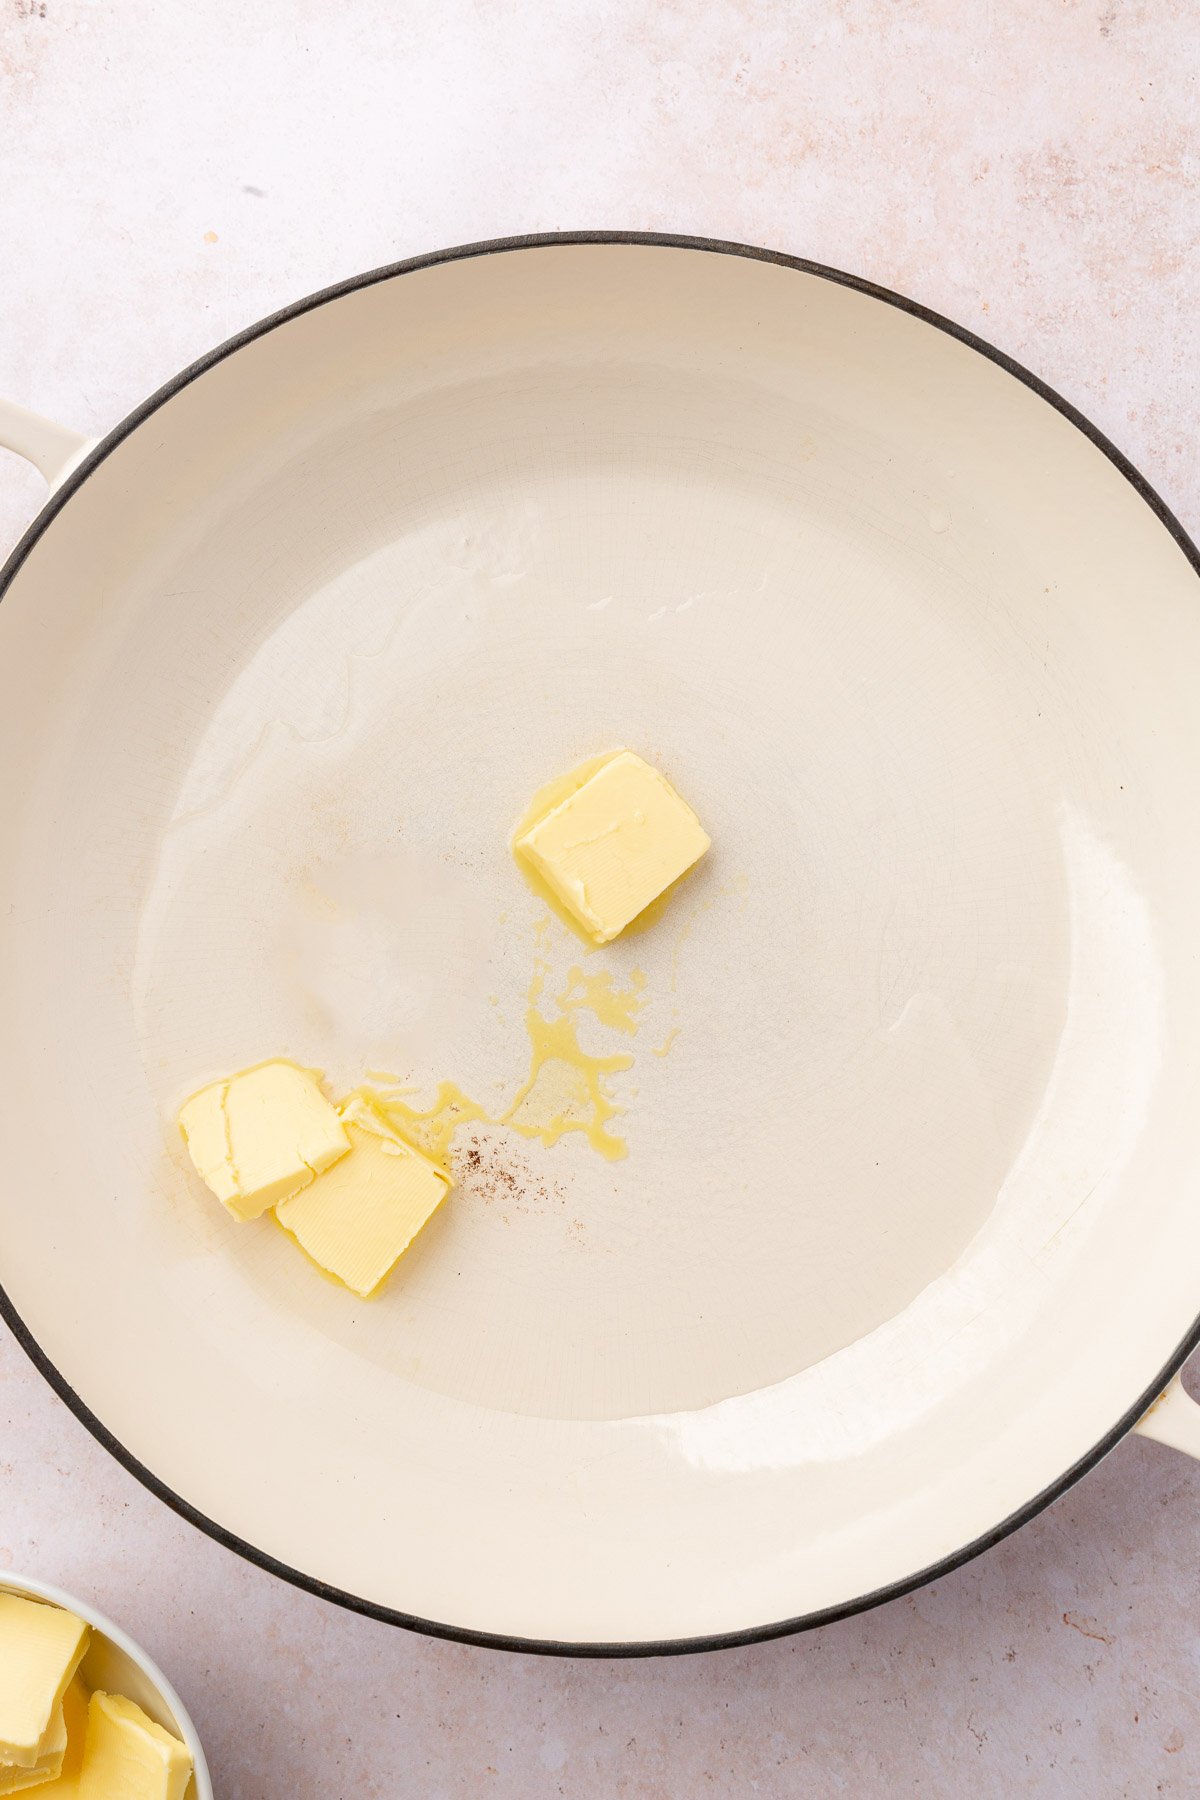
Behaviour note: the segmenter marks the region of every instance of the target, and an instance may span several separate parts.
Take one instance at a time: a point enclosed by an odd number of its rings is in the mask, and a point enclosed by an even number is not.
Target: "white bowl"
[[[185,1800],[213,1800],[213,1789],[202,1747],[194,1723],[170,1682],[146,1652],[97,1608],[62,1590],[33,1577],[0,1571],[0,1591],[31,1597],[66,1609],[91,1624],[92,1636],[80,1670],[87,1687],[121,1694],[136,1703],[155,1721],[184,1741],[193,1760],[193,1775]]]

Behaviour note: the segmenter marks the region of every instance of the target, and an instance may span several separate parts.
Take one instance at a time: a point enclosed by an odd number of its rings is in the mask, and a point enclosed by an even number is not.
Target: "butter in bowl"
[[[211,1800],[211,1785],[195,1731],[175,1693],[145,1653],[104,1616],[67,1595],[29,1578],[0,1575],[0,1796],[26,1792],[43,1800]]]

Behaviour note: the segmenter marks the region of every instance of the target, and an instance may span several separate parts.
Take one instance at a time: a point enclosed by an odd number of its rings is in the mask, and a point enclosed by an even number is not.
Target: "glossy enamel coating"
[[[831,272],[717,245],[579,238],[483,247],[368,277],[280,316],[190,371],[93,451],[8,424],[49,476],[75,465],[10,564],[0,618],[0,1169],[0,1273],[21,1337],[107,1442],[170,1500],[247,1554],[353,1606],[480,1640],[625,1651],[726,1641],[816,1621],[907,1586],[992,1539],[1065,1485],[1144,1410],[1193,1340],[1200,1293],[1194,1097],[1200,1086],[1200,967],[1196,955],[1199,591],[1192,547],[1116,453],[1035,383],[940,320]],[[589,1048],[633,1054],[609,1078],[629,1156],[609,1162],[578,1133],[551,1147],[496,1127],[380,1300],[363,1303],[312,1274],[278,1230],[235,1225],[189,1175],[173,1115],[202,1080],[274,1054],[324,1068],[340,1092],[379,1068],[426,1089],[449,1077],[499,1111],[522,1079],[528,995],[565,993],[575,964],[640,996],[633,1037],[589,1021]],[[652,923],[591,956],[519,877],[507,835],[540,784],[620,743],[655,761],[698,811],[714,847]]]

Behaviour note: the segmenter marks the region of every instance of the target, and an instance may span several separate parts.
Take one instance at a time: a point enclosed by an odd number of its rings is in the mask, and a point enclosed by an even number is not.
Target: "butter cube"
[[[205,1087],[185,1103],[178,1120],[196,1171],[237,1220],[251,1220],[304,1187],[350,1149],[335,1107],[324,1097],[313,1073],[281,1059],[267,1062]]]
[[[596,943],[609,942],[703,855],[711,843],[696,816],[661,774],[634,753],[622,749],[603,763],[577,788],[517,837],[516,846]]]
[[[90,1626],[73,1614],[55,1606],[14,1594],[0,1594],[0,1765],[27,1771],[34,1770],[49,1740],[55,1743],[62,1730],[62,1701],[86,1649],[90,1633]]]
[[[342,1108],[341,1118],[352,1146],[349,1154],[302,1191],[277,1206],[276,1216],[314,1262],[364,1298],[377,1288],[446,1196],[451,1178],[440,1168],[399,1136],[380,1112],[367,1101],[355,1097]]]
[[[91,1695],[77,1800],[183,1800],[192,1772],[192,1758],[183,1743],[148,1717],[139,1706],[125,1698],[97,1691]]]
[[[77,1673],[67,1690],[57,1716],[42,1743],[42,1752],[33,1768],[25,1771],[0,1764],[0,1795],[9,1795],[34,1787],[39,1790],[37,1800],[77,1800],[79,1775],[88,1710],[88,1691]]]

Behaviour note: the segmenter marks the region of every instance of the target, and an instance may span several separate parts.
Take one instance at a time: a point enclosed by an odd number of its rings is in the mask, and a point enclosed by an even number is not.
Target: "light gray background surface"
[[[492,235],[584,225],[689,231],[762,242],[862,273],[946,312],[1012,353],[1077,403],[1131,455],[1195,534],[1200,531],[1198,41],[1189,0],[775,0],[595,0],[200,0],[121,7],[83,0],[0,0],[0,393],[98,434],[181,365],[264,313],[332,280],[420,250]],[[1185,1796],[1200,1791],[1200,1468],[1155,1446],[1131,1441],[1064,1500],[996,1551],[912,1598],[805,1638],[706,1658],[611,1665],[507,1657],[415,1638],[334,1610],[244,1565],[174,1517],[117,1468],[0,1335],[0,1561],[89,1595],[148,1644],[193,1707],[222,1800],[544,1800],[692,1800],[712,1795]],[[8,547],[40,502],[39,479],[0,453],[0,546]]]

